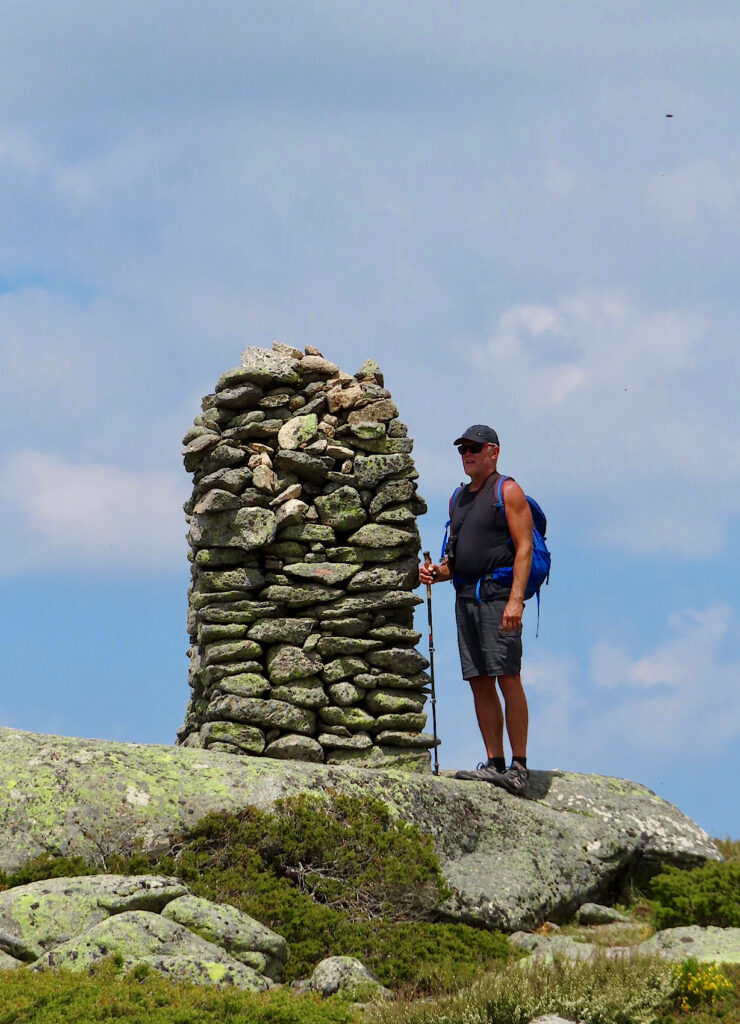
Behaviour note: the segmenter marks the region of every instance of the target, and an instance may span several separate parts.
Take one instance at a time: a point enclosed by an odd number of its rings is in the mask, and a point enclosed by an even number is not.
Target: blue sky
[[[411,432],[429,514],[420,523],[425,546],[438,549],[449,493],[463,477],[451,441],[471,422],[490,422],[502,437],[501,467],[538,498],[549,516],[553,571],[536,640],[533,608],[526,612],[524,680],[531,700],[531,766],[601,772],[638,779],[679,806],[715,835],[740,835],[735,783],[740,772],[740,662],[737,543],[740,479],[737,403],[740,188],[738,15],[734,3],[537,2],[271,3],[49,4],[4,5],[0,55],[0,394],[4,411],[0,461],[4,538],[0,583],[3,660],[0,723],[34,731],[170,743],[187,702],[185,608],[188,571],[181,504],[189,490],[179,443],[205,394],[246,345],[310,344],[351,372],[370,356],[378,361]],[[433,589],[442,767],[471,765],[482,755],[469,696],[459,676],[449,587]]]

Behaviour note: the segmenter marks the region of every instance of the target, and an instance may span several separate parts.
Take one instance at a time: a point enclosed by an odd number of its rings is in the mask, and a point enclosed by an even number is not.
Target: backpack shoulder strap
[[[445,525],[445,531],[440,554],[440,561],[444,560],[448,541],[449,531],[451,524],[452,514],[455,503],[465,484],[461,483],[455,490],[451,496],[449,502],[449,517]]]
[[[495,508],[500,509],[505,517],[505,508],[503,496],[503,484],[511,478],[501,474],[496,484],[495,497],[496,495]]]

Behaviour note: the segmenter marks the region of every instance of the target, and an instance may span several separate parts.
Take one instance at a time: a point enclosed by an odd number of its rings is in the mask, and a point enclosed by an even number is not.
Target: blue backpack
[[[538,610],[538,632],[539,620],[540,592],[542,585],[549,582],[551,558],[546,542],[547,518],[539,505],[532,497],[526,496],[532,514],[533,524],[533,544],[532,561],[529,578],[524,593],[524,601],[536,595]],[[476,598],[480,602],[480,588],[483,581],[488,578],[501,582],[511,582],[513,578],[513,567],[508,566],[499,568],[478,580],[476,587]],[[454,492],[449,501],[449,518],[445,525],[445,532],[440,557],[440,561],[444,558],[454,505],[464,485],[461,484]],[[501,511],[502,515],[506,517],[502,488],[508,477],[502,475],[497,482],[495,508]]]

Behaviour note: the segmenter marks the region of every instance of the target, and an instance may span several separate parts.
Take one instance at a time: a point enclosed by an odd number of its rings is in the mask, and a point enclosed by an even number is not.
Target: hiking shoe
[[[478,763],[476,770],[462,770],[455,773],[455,778],[464,780],[494,782],[494,777],[501,778],[502,774],[496,769],[494,765],[486,762]]]
[[[504,773],[496,773],[496,778],[490,777],[489,781],[515,795],[524,795],[528,787],[529,771],[525,768],[515,761]]]

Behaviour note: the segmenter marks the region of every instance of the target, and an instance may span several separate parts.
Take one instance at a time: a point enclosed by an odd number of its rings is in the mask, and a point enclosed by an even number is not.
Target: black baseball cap
[[[485,444],[494,444],[499,446],[499,439],[495,430],[489,426],[482,424],[476,424],[471,426],[459,437],[452,444],[459,445],[465,440]]]

